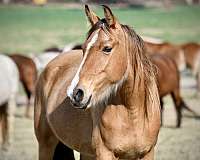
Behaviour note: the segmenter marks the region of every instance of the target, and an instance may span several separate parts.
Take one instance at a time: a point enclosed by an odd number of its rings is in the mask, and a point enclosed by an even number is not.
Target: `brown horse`
[[[188,68],[191,70],[196,78],[197,84],[197,88],[200,92],[200,44],[194,43],[186,43],[181,46],[184,51],[185,58],[187,67]]]
[[[50,62],[40,77],[36,89],[34,125],[35,123],[35,131],[39,144],[39,160],[47,160],[52,159],[55,148],[59,141],[83,154],[82,158],[89,159],[106,160],[129,159],[140,159],[149,160],[154,158],[154,148],[160,127],[160,107],[158,91],[154,72],[154,68],[150,61],[146,56],[142,39],[131,29],[125,25],[121,25],[108,7],[104,6],[105,19],[99,19],[86,5],[85,10],[92,27],[89,32],[86,40],[83,45],[83,52],[76,50],[69,53],[60,55]]]
[[[16,64],[18,68],[20,76],[20,80],[22,84],[26,94],[27,98],[27,106],[25,114],[26,117],[31,117],[30,108],[30,104],[31,96],[33,95],[36,81],[37,79],[37,71],[36,66],[33,60],[30,58],[23,55],[17,54],[12,54],[10,56]]]
[[[158,44],[158,43],[145,42],[145,45],[147,49],[147,53],[150,54],[163,54],[168,56],[172,58],[176,63],[180,72],[181,71],[184,69],[185,69],[185,59],[183,50],[178,45],[174,45],[170,43],[167,42],[161,43]]]
[[[157,75],[159,92],[161,105],[161,114],[163,111],[163,97],[169,94],[170,94],[173,100],[175,107],[177,116],[177,120],[176,127],[180,127],[181,126],[182,116],[182,108],[184,108],[193,113],[194,114],[196,113],[193,111],[187,106],[186,105],[182,98],[180,94],[180,75],[176,64],[173,59],[168,56],[156,54],[150,56],[151,61],[155,64],[158,70],[158,74]],[[162,113],[161,115],[161,123],[162,121]]]

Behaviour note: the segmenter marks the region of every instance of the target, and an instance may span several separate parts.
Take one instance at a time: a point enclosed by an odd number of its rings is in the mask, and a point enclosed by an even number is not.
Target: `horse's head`
[[[87,38],[83,45],[83,58],[81,63],[69,87],[68,86],[67,94],[70,98],[73,104],[78,108],[82,108],[84,109],[88,107],[93,106],[106,101],[109,96],[117,91],[118,86],[123,82],[126,77],[128,61],[126,52],[127,48],[125,44],[125,38],[122,27],[111,11],[107,6],[103,6],[104,9],[105,19],[101,19],[94,14],[89,8],[88,6],[85,6],[85,11],[89,21],[91,24],[91,29],[89,30]]]

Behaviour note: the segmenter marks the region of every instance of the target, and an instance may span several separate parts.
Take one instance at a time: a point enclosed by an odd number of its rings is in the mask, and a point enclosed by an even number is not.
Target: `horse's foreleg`
[[[56,147],[53,158],[53,160],[75,160],[74,155],[74,153],[72,149],[64,145],[63,143],[59,142]]]
[[[56,146],[58,143],[58,141],[51,130],[45,118],[41,118],[41,120],[40,124],[37,129],[36,127],[35,133],[38,141],[39,147],[39,160],[53,160],[54,153]]]
[[[57,144],[51,143],[39,143],[39,160],[53,160],[54,151]]]

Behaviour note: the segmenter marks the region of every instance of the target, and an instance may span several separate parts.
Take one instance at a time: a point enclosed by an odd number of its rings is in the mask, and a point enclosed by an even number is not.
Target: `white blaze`
[[[67,90],[67,95],[68,97],[72,97],[74,88],[76,87],[79,81],[79,75],[82,68],[85,62],[88,55],[90,49],[96,41],[97,41],[98,37],[99,30],[97,30],[95,34],[92,38],[91,40],[88,44],[86,48],[86,51],[82,61],[72,81],[71,82],[71,83]]]

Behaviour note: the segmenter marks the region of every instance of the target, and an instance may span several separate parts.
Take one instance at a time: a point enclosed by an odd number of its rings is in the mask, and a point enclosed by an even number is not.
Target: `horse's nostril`
[[[83,100],[84,94],[83,90],[81,89],[76,89],[74,92],[73,97],[74,95],[74,100],[77,102],[81,102]]]

